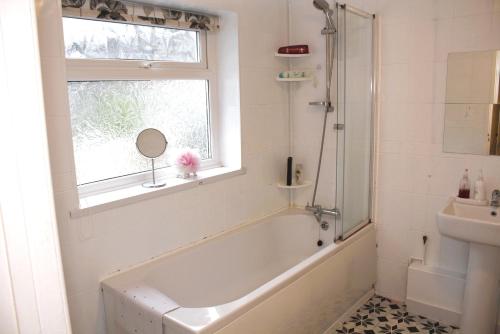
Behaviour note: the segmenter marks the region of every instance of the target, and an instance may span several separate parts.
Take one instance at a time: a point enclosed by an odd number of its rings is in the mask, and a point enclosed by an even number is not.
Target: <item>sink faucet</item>
[[[493,207],[499,207],[500,205],[500,190],[496,189],[492,192],[490,205]]]
[[[308,211],[312,212],[319,224],[320,222],[321,224],[322,216],[324,215],[328,215],[336,217],[340,215],[340,211],[339,210],[335,208],[331,209],[326,209],[321,207],[321,205],[317,205],[311,206],[309,204],[304,208]]]

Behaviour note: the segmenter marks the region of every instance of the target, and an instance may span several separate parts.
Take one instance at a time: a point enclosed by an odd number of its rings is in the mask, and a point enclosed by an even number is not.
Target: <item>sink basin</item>
[[[469,242],[469,256],[460,327],[460,334],[494,334],[496,328],[498,303],[497,298],[500,275],[500,209],[487,206],[477,206],[458,202],[452,198],[448,203],[437,215],[437,222],[440,233],[445,236]]]
[[[495,246],[500,246],[500,210],[487,206],[478,206],[459,203],[451,199],[447,206],[442,209],[438,214],[438,227],[441,234],[447,236],[465,241],[485,244]]]

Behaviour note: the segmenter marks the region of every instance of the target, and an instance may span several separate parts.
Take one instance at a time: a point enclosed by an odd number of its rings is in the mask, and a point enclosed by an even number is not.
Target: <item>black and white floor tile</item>
[[[443,324],[425,317],[408,313],[404,304],[394,302],[386,298],[379,296],[374,296],[359,309],[346,321],[335,328],[334,333],[339,334],[410,334],[414,333],[431,334],[453,334],[457,333],[457,328]]]

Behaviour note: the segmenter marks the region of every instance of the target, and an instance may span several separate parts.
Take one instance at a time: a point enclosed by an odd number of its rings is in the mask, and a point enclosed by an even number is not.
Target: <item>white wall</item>
[[[377,12],[382,23],[381,34],[381,110],[379,158],[380,162],[377,184],[378,260],[378,278],[377,293],[400,300],[405,299],[407,260],[414,243],[424,233],[429,236],[427,259],[428,264],[465,273],[468,256],[468,244],[439,236],[435,216],[450,196],[456,193],[459,180],[465,168],[471,170],[472,181],[476,179],[479,167],[484,169],[488,193],[494,188],[500,187],[500,158],[442,153],[442,134],[443,128],[447,54],[451,52],[500,49],[500,0],[380,0]]]
[[[60,0],[38,1],[45,100],[58,220],[73,331],[78,334],[105,333],[103,305],[99,288],[99,280],[108,274],[230,227],[275,211],[288,205],[288,195],[274,186],[278,178],[283,176],[288,148],[288,104],[286,87],[274,80],[276,73],[287,68],[273,56],[276,48],[287,43],[287,8],[285,0],[273,1],[262,0],[244,1],[218,0],[208,1],[182,1],[183,6],[235,12],[238,16],[239,28],[242,143],[243,166],[247,167],[248,174],[194,189],[145,201],[78,219],[69,219],[69,210],[77,207],[77,200],[71,142],[71,133],[65,82],[64,56],[60,15]]]

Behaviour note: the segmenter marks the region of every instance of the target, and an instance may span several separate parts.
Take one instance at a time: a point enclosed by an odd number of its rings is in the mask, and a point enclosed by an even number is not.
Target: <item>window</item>
[[[143,129],[153,127],[163,132],[169,142],[166,159],[160,159],[158,167],[166,167],[173,151],[186,147],[198,150],[203,161],[211,158],[210,143],[209,109],[207,97],[208,84],[206,80],[156,80],[152,81],[97,81],[69,82],[68,88],[78,184],[84,184],[148,170],[149,161],[138,154],[135,145],[136,136]]]
[[[155,161],[155,166],[164,169],[170,166],[173,158],[180,149],[189,148],[198,151],[202,159],[202,169],[219,165],[216,155],[216,134],[213,120],[215,116],[213,91],[215,76],[207,56],[211,39],[205,31],[186,30],[155,26],[148,26],[73,18],[63,18],[64,28],[65,51],[67,60],[68,90],[77,181],[80,190],[90,186],[95,186],[111,180],[121,180],[125,183],[140,182],[149,176],[150,162],[136,150],[135,141],[139,132],[148,127],[157,128],[165,134],[168,144],[166,153]]]
[[[137,59],[196,63],[200,61],[198,41],[199,32],[195,31],[131,24],[70,18],[63,18],[65,50],[66,57],[76,59]]]

